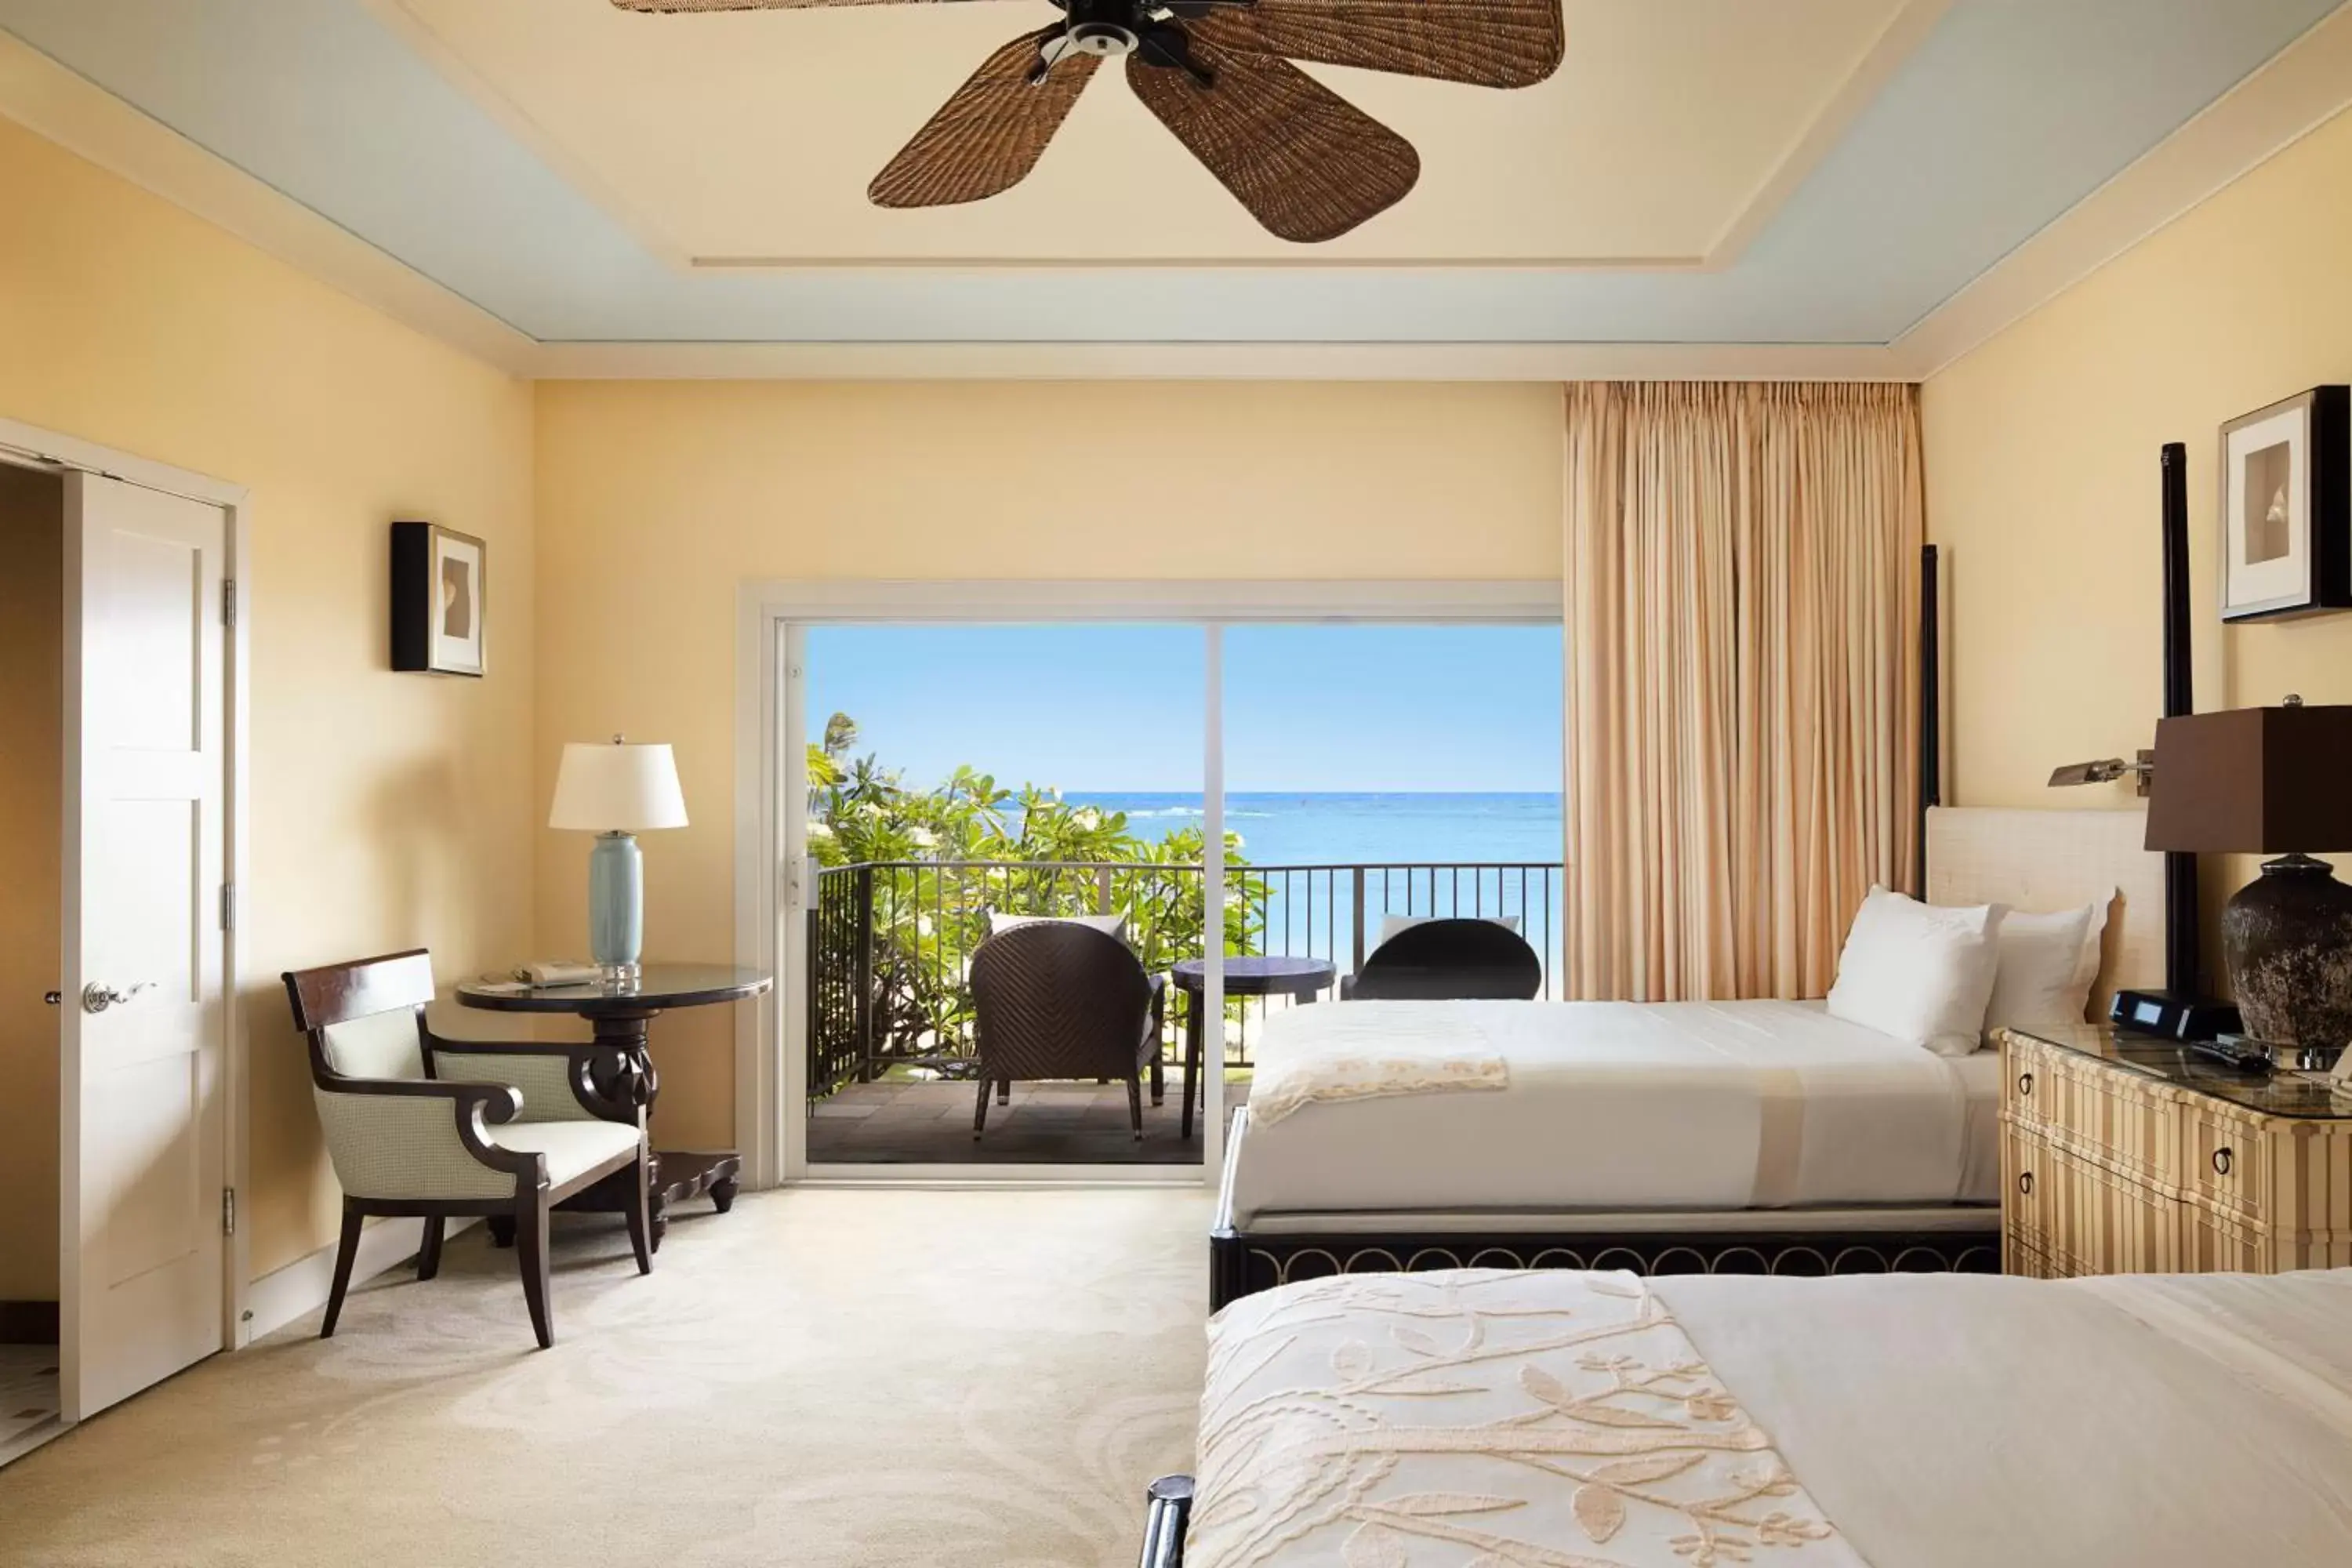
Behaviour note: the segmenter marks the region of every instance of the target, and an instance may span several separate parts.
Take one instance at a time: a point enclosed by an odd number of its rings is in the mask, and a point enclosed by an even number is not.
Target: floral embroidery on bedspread
[[[1249,1103],[1252,1124],[1261,1127],[1277,1122],[1309,1104],[1465,1090],[1500,1090],[1510,1087],[1507,1062],[1473,1019],[1457,1015],[1446,1019],[1446,1038],[1440,1044],[1420,1034],[1406,1047],[1400,1039],[1393,1004],[1296,1009],[1281,1017],[1282,1031],[1270,1030],[1262,1044]]]
[[[1236,1302],[1213,1325],[1187,1568],[1714,1568],[1769,1558],[1813,1568],[1865,1568],[1661,1304],[1634,1276],[1475,1270],[1328,1279]]]

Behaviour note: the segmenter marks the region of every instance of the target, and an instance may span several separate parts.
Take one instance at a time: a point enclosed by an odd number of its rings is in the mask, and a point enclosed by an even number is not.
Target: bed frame
[[[1893,1272],[1999,1272],[2000,1210],[1991,1205],[1915,1208],[1697,1212],[1611,1211],[1554,1215],[1448,1215],[1442,1223],[1409,1215],[1288,1215],[1249,1229],[1234,1221],[1233,1173],[1247,1144],[1247,1108],[1236,1113],[1210,1250],[1212,1309],[1277,1285],[1334,1274],[1470,1267],[1622,1269],[1643,1274],[1711,1272],[1809,1276]],[[2156,983],[2163,965],[2163,857],[2145,850],[2142,811],[2054,811],[1935,808],[1927,816],[1927,900],[1947,904],[2000,902],[2025,910],[2057,910],[2113,896],[2092,1007],[2102,1017],[2116,988]]]

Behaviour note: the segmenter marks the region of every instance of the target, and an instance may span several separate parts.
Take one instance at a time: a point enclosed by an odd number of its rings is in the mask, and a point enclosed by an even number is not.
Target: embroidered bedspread
[[[1469,1271],[1325,1279],[1236,1302],[1213,1325],[1187,1568],[1638,1568],[1748,1563],[1764,1551],[1797,1568],[1853,1568],[1863,1563],[1646,1284],[1632,1276]]]
[[[2352,1547],[2352,1268],[2266,1276],[2124,1277],[2053,1282],[1986,1276],[1894,1276],[1821,1279],[1470,1271],[1328,1279],[1244,1299],[1213,1321],[1188,1568],[1669,1568],[1787,1563],[1790,1568],[2344,1568]]]
[[[1510,1086],[1507,1060],[1473,1016],[1456,1014],[1442,1035],[1434,1035],[1412,1004],[1348,1004],[1292,1009],[1262,1041],[1249,1102],[1253,1125],[1272,1126],[1309,1104],[1468,1090],[1501,1090]]]

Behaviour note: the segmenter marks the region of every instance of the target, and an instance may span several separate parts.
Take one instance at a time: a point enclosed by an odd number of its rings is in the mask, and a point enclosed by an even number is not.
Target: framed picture
[[[2227,423],[2221,431],[2221,612],[2228,621],[2352,607],[2352,387],[2328,384]]]
[[[482,540],[425,521],[401,521],[392,524],[392,660],[394,669],[478,677],[486,673],[486,545]]]

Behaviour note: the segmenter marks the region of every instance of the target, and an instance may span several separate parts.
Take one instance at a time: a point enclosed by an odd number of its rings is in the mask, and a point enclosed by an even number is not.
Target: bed
[[[1350,1003],[1285,1014],[1260,1044],[1261,1073],[1229,1136],[1211,1254],[1213,1308],[1285,1282],[1337,1273],[1469,1266],[1793,1274],[1998,1269],[1998,1054],[1944,1058],[1828,1016],[1817,1004],[1765,1001],[1716,1004]],[[2101,1010],[2116,987],[2157,984],[2161,967],[2162,858],[2143,849],[2141,813],[1937,809],[1927,817],[1928,901],[2054,911],[2113,894],[2092,1003]]]
[[[1430,1274],[1327,1278],[1250,1298],[1213,1322],[1196,1478],[1155,1483],[1145,1568],[1461,1568],[1502,1563],[1570,1568],[1676,1568],[1771,1561],[1801,1568],[2040,1568],[2124,1562],[2152,1568],[2232,1563],[2305,1568],[2352,1560],[2352,1269],[2261,1276],[2121,1276],[2059,1282],[1975,1277],[1793,1279],[1450,1269]]]

